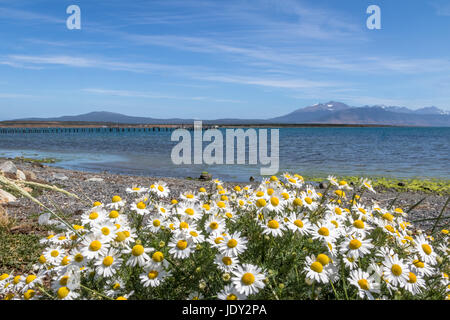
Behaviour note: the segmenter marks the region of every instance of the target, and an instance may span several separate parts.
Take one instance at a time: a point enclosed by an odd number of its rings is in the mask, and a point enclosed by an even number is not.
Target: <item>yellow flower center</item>
[[[192,231],[191,230],[190,235],[194,237],[198,237],[198,233],[194,231]]]
[[[186,197],[186,198],[191,199],[195,198],[193,197],[195,196],[191,194],[187,194]]]
[[[270,220],[268,223],[268,227],[272,229],[278,229],[279,227],[279,223],[275,220]]]
[[[354,227],[358,229],[364,229],[365,226],[363,221],[361,220],[355,220],[353,224]]]
[[[337,215],[341,215],[342,214],[342,210],[338,207],[337,206],[334,210]]]
[[[354,239],[349,242],[349,247],[351,250],[355,250],[361,247],[362,243],[357,239]]]
[[[432,251],[431,247],[427,244],[422,244],[422,246],[421,246],[423,251],[428,255],[429,255],[433,252]]]
[[[27,300],[32,299],[36,292],[34,290],[30,289],[28,290],[24,293],[24,298]]]
[[[159,184],[158,189],[160,192],[164,192],[164,187],[160,185]]]
[[[96,240],[94,240],[94,242],[93,240],[89,246],[89,250],[92,251],[97,251],[101,249],[102,245],[100,241]]]
[[[298,227],[299,228],[303,228],[304,225],[302,221],[297,219],[297,220],[294,221],[294,225]]]
[[[219,226],[220,225],[216,222],[211,222],[209,226],[210,226],[211,229],[216,230]]]
[[[274,206],[278,206],[279,204],[279,199],[275,197],[272,197],[270,201],[273,207]]]
[[[97,212],[91,212],[89,216],[90,221],[91,220],[94,220],[98,218],[98,216],[99,216]]]
[[[57,292],[57,295],[59,299],[63,299],[68,296],[68,295],[70,291],[67,287],[63,286],[64,287],[59,288]]]
[[[117,232],[116,235],[115,241],[120,242],[124,241],[127,238],[124,232]]]
[[[305,199],[304,199],[307,204],[310,204],[314,201],[309,197],[305,197]]]
[[[361,289],[365,290],[369,290],[369,284],[367,280],[365,279],[359,279],[361,280],[357,280],[359,281],[357,282]]]
[[[139,256],[143,254],[144,252],[144,247],[141,245],[135,245],[132,249],[132,255],[135,256]]]
[[[237,246],[238,243],[237,240],[233,239],[230,239],[227,244],[227,245],[229,248],[233,248]]]
[[[42,255],[40,256],[38,261],[42,264],[46,263],[46,258]]]
[[[56,257],[59,256],[59,252],[57,250],[53,250],[52,252],[51,250],[51,255],[52,257]]]
[[[179,240],[177,243],[177,245],[176,245],[178,249],[182,250],[186,249],[188,244],[187,241],[183,240]]]
[[[121,197],[116,195],[116,197],[115,195],[112,199],[112,202],[115,203],[120,202],[122,200]]]
[[[194,215],[194,210],[191,208],[187,208],[185,211],[185,213],[191,216]]]
[[[27,285],[28,284],[35,280],[36,278],[36,276],[34,275],[30,275],[28,276],[27,277],[25,281]]]
[[[226,298],[226,300],[238,300],[237,296],[234,294],[229,294]]]
[[[319,254],[317,257],[317,261],[321,263],[323,266],[327,265],[330,261],[329,257],[327,255],[323,254]]]
[[[242,276],[241,280],[243,284],[244,283],[246,285],[250,285],[254,283],[255,281],[255,276],[251,273],[246,273]]]
[[[223,208],[227,207],[226,206],[226,204],[224,202],[220,201],[218,202],[217,203],[218,207]]]
[[[267,203],[265,199],[261,198],[256,201],[256,205],[260,208],[265,207]]]
[[[155,227],[159,227],[160,225],[160,220],[156,219],[154,220],[153,221],[153,226]]]
[[[106,236],[110,234],[110,229],[106,227],[103,227],[101,230],[102,234]]]
[[[96,207],[103,205],[102,204],[102,203],[97,201],[95,202],[94,202],[93,206]]]
[[[311,264],[310,269],[318,273],[321,273],[323,270],[323,266],[320,262],[316,261]]]
[[[69,276],[64,276],[60,279],[59,284],[62,286],[66,286],[68,282]]]
[[[415,283],[417,282],[417,278],[415,274],[411,272],[409,272],[409,277],[408,282],[411,283]]]
[[[417,259],[413,261],[414,266],[416,266],[418,268],[424,268],[424,263]]]
[[[319,234],[323,236],[329,236],[329,230],[325,227],[321,227],[318,231]]]
[[[158,262],[158,263],[163,261],[164,259],[164,254],[162,252],[158,251],[157,251],[153,253],[152,258],[153,261]]]
[[[183,221],[183,222],[180,223],[179,228],[181,229],[185,229],[189,228],[189,224]]]
[[[79,253],[74,256],[74,260],[79,263],[83,261],[84,259],[83,255],[80,253]]]
[[[217,244],[221,243],[224,239],[225,238],[219,237],[218,237],[213,241]]]
[[[391,268],[392,273],[396,276],[400,276],[401,275],[403,271],[400,265],[396,264],[393,264]]]
[[[293,202],[294,204],[294,205],[298,206],[302,206],[303,205],[303,201],[299,198],[295,198]]]
[[[382,215],[382,218],[388,221],[392,222],[394,218],[393,215],[390,214],[390,213],[386,213]]]
[[[142,202],[140,202],[137,204],[137,208],[142,210],[145,209],[146,209],[146,204]]]
[[[62,259],[61,264],[63,266],[65,266],[69,264],[70,262],[70,258],[67,256],[66,256]]]
[[[113,264],[114,260],[112,256],[108,256],[104,258],[103,261],[103,265],[109,267],[107,266],[111,266]]]
[[[232,259],[229,257],[223,257],[222,260],[223,263],[228,266],[232,264]]]
[[[148,274],[148,278],[152,280],[158,277],[158,273],[159,275],[158,271],[154,270],[150,271]]]

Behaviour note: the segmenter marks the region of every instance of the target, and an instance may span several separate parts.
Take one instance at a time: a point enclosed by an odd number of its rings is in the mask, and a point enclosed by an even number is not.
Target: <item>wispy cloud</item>
[[[229,103],[241,103],[244,102],[240,100],[226,99],[216,98],[212,97],[196,96],[182,96],[170,95],[148,92],[137,91],[121,90],[116,90],[97,88],[86,88],[81,90],[90,93],[103,95],[123,97],[132,98],[160,99],[170,99],[183,100],[206,101],[218,102]]]
[[[41,23],[61,23],[61,24],[65,23],[65,20],[48,15],[24,10],[0,7],[0,16],[2,19],[18,21],[35,21]]]

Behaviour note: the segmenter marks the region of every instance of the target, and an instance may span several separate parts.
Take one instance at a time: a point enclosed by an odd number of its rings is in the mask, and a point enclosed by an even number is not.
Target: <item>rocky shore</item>
[[[68,170],[46,165],[40,163],[17,160],[0,159],[0,171],[4,176],[17,181],[30,181],[57,186],[77,195],[86,201],[82,202],[58,192],[47,190],[34,190],[28,186],[27,190],[35,195],[39,201],[52,208],[56,207],[68,217],[78,217],[86,207],[86,203],[93,203],[94,201],[109,202],[112,195],[126,196],[126,188],[137,186],[148,186],[157,181],[163,181],[167,183],[171,191],[170,197],[178,197],[180,193],[189,190],[196,190],[201,187],[207,187],[211,184],[205,181],[170,178],[159,178],[109,174],[111,173],[94,173]],[[409,218],[417,227],[428,229],[435,225],[433,220],[423,220],[437,217],[441,212],[449,196],[422,192],[402,192],[378,187],[375,194],[366,192],[363,197],[366,205],[376,201],[382,206],[386,206],[395,199],[395,206],[401,208],[405,211],[418,202],[425,199],[409,213]],[[0,208],[6,211],[9,217],[19,222],[33,223],[36,219],[37,214],[41,212],[40,207],[28,199],[20,197],[0,186]],[[444,219],[439,222],[441,226],[447,224],[450,211],[449,205],[443,214]],[[257,185],[257,182],[247,182],[240,185]],[[319,191],[322,190],[323,185],[316,184]],[[224,185],[233,186],[238,183],[225,183]]]

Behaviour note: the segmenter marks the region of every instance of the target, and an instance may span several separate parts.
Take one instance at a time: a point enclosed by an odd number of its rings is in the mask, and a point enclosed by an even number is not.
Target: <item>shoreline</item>
[[[96,201],[109,202],[112,195],[126,196],[126,188],[137,186],[148,186],[158,181],[165,181],[171,191],[170,198],[178,198],[180,193],[188,190],[195,191],[202,187],[208,187],[211,182],[194,179],[163,177],[150,177],[116,174],[101,172],[96,173],[64,169],[56,166],[48,166],[37,161],[33,162],[10,159],[21,171],[32,172],[36,182],[57,186],[64,189],[92,202]],[[414,208],[408,220],[412,221],[433,218],[439,215],[449,195],[448,193],[439,194],[431,190],[426,192],[408,190],[404,191],[374,185],[375,193],[366,192],[363,197],[367,205],[376,202],[384,206],[395,200],[395,205],[406,210],[422,200],[420,204]],[[37,192],[37,199],[47,205],[52,206],[56,203],[65,214],[75,218],[86,208],[85,204],[56,192],[46,190]],[[3,205],[13,219],[20,221],[27,221],[41,211],[38,205],[25,198],[20,198],[15,202]],[[222,181],[225,187],[243,186],[248,185],[257,186],[259,181],[239,183]],[[323,192],[325,186],[317,181],[309,181],[305,175],[305,181],[315,187],[319,192]],[[434,221],[423,221],[418,226],[425,229],[433,226]],[[442,218],[447,219],[449,208],[444,213]],[[349,192],[348,197],[350,200],[353,194]],[[7,159],[0,158],[0,164]],[[352,183],[351,178],[347,182]]]

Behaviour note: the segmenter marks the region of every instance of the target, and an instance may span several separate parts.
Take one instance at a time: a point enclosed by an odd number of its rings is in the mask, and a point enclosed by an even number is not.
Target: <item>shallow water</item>
[[[288,171],[308,175],[330,174],[341,175],[389,176],[402,178],[421,177],[450,178],[450,128],[284,128],[280,129],[280,172]],[[0,134],[0,157],[10,157],[23,156],[33,158],[51,157],[62,160],[55,165],[69,169],[92,171],[105,171],[117,173],[163,177],[198,177],[202,171],[207,171],[215,177],[229,181],[248,181],[250,176],[259,176],[260,165],[174,165],[170,157],[172,149],[177,143],[170,140],[171,132],[166,131],[134,132],[111,132],[102,129],[101,132],[56,133],[30,133]]]

